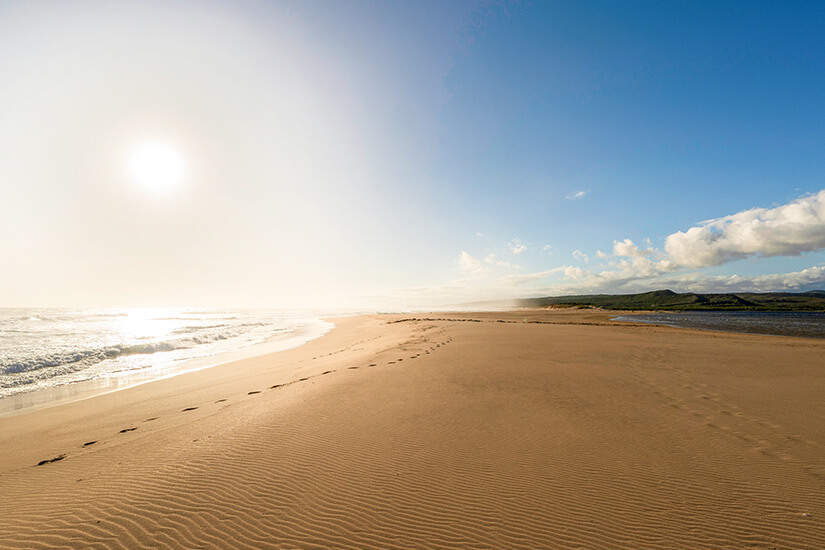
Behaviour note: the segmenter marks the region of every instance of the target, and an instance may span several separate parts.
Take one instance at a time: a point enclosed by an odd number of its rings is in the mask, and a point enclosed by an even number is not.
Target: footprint
[[[62,454],[50,459],[40,461],[37,465],[37,466],[41,466],[47,464],[56,462],[64,459],[67,456],[64,454]]]
[[[270,386],[270,389],[276,389],[283,386],[283,384],[276,384],[272,386]]]
[[[308,377],[304,377],[302,378],[301,378],[297,381],[305,381],[309,379]]]
[[[776,456],[774,452],[768,448],[759,446],[754,448],[762,454],[768,457],[772,458],[776,458]]]
[[[261,393],[261,391],[257,390],[255,391],[251,391],[246,395],[252,395]]]
[[[812,469],[812,467],[808,466],[803,466],[803,470],[808,474],[816,478],[821,480],[825,480],[825,475],[822,474]]]
[[[95,441],[90,441],[83,444],[82,447],[87,447],[92,445],[98,442],[96,441],[98,440],[93,440]]]
[[[225,399],[220,399],[216,401],[215,402],[215,403],[219,403],[227,401],[227,399],[223,398]]]
[[[347,368],[350,370],[360,369],[359,368],[358,366],[357,366],[352,366]]]
[[[153,421],[158,419],[160,417],[152,417],[145,420],[144,421],[144,422],[148,422]]]
[[[185,412],[192,411],[198,409],[198,407],[187,407],[189,408],[185,408],[180,412]]]
[[[370,367],[373,367],[378,365],[375,363],[369,364]]]
[[[119,433],[125,433],[137,430],[137,427],[129,427],[131,428],[126,428],[119,431]]]

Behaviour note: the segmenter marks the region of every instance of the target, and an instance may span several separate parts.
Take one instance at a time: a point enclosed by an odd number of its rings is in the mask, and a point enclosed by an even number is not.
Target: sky
[[[680,292],[799,291],[825,288],[825,35],[825,5],[818,2],[716,2],[268,1],[6,1],[0,11],[0,306],[134,307],[147,306],[416,308],[505,298],[592,293],[631,293],[667,288]]]

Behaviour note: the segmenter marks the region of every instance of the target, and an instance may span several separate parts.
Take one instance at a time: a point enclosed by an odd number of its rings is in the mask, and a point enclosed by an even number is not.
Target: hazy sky
[[[0,306],[313,306],[326,304],[401,307],[489,298],[599,292],[825,289],[825,5],[820,2],[358,2],[196,1],[157,2],[7,1],[0,2]]]

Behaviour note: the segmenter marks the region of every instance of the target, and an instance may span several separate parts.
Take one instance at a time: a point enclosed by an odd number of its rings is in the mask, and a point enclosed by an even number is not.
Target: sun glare
[[[127,162],[128,172],[133,181],[143,189],[156,193],[167,192],[180,185],[185,175],[186,169],[184,159],[175,147],[163,141],[147,141],[137,145],[129,151]]]

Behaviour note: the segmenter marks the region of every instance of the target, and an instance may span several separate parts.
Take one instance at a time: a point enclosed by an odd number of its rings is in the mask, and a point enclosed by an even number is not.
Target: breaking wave
[[[160,369],[166,372],[177,371],[192,359],[202,360],[261,344],[296,340],[295,345],[322,334],[331,326],[315,317],[302,317],[275,312],[177,311],[142,311],[107,310],[83,311],[61,310],[0,310],[0,399],[16,394],[89,380],[101,380],[137,372],[144,373]]]

